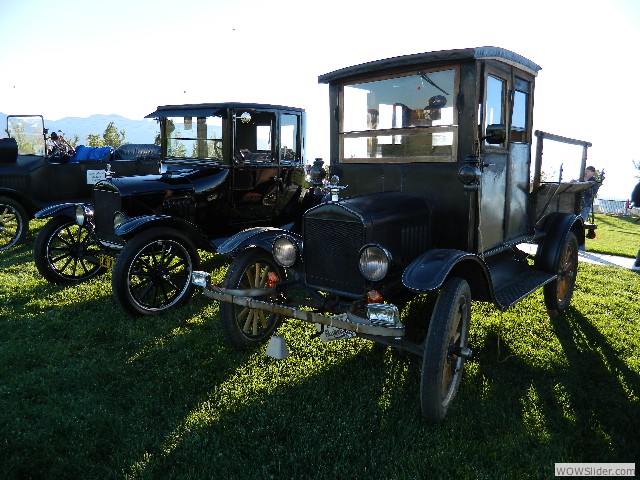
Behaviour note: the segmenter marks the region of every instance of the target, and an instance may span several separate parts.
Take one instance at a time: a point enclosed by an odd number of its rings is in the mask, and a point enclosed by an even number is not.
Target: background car
[[[160,172],[160,148],[154,145],[125,144],[116,149],[111,147],[93,148],[80,145],[72,152],[53,151],[51,138],[44,126],[43,116],[38,115],[18,116],[8,115],[6,128],[7,138],[0,138],[0,252],[23,242],[28,232],[29,222],[37,211],[52,204],[71,201],[89,200],[94,183],[105,178],[106,165],[111,165],[118,175],[130,175]],[[52,136],[59,137],[53,131]]]
[[[189,275],[200,263],[199,249],[215,252],[218,245],[231,234],[250,227],[278,226],[295,231],[298,227],[303,211],[319,201],[318,193],[306,187],[304,166],[305,114],[303,109],[282,106],[242,103],[216,103],[210,104],[162,106],[148,116],[159,121],[163,168],[160,174],[123,178],[109,177],[94,186],[92,203],[76,203],[57,206],[37,212],[39,218],[52,217],[39,234],[35,247],[35,262],[41,274],[50,282],[67,283],[82,281],[111,269],[113,293],[118,303],[129,313],[143,315],[155,314],[186,302],[193,290]]]

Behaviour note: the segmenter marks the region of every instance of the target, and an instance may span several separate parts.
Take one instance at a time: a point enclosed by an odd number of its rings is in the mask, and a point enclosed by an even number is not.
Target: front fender
[[[57,204],[46,207],[36,212],[34,216],[39,219],[44,218],[59,216],[66,216],[71,218],[75,218],[75,214],[77,206],[81,206],[86,205],[83,203],[63,203],[61,204]]]
[[[164,227],[176,229],[185,234],[194,244],[197,248],[212,251],[216,249],[204,233],[195,225],[181,218],[167,215],[144,215],[131,218],[118,226],[115,230],[115,234],[126,239],[128,239],[142,231],[150,228],[159,227]]]
[[[273,242],[278,236],[285,235],[297,243],[299,249],[302,244],[302,237],[285,229],[270,227],[256,227],[241,231],[228,239],[219,246],[218,253],[234,256],[249,247],[258,247],[270,253]]]
[[[566,214],[554,212],[545,219],[543,230],[546,234],[535,257],[535,265],[536,269],[547,272],[553,273],[559,261],[559,256],[565,243],[566,238],[569,231],[575,232],[579,245],[584,245],[585,241],[584,228],[583,222],[581,217],[570,214]]]
[[[483,297],[487,292],[486,288],[491,284],[488,268],[478,256],[468,252],[452,249],[434,249],[426,252],[415,259],[405,270],[402,277],[403,284],[408,288],[419,293],[427,293],[440,287],[451,272],[455,270],[456,275],[466,279],[472,286],[472,290],[479,292],[484,292]],[[479,287],[474,290],[473,286]]]

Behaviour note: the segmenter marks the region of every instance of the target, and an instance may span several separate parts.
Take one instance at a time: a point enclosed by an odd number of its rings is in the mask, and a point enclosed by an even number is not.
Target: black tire
[[[23,242],[28,232],[29,218],[27,213],[20,203],[8,197],[0,196],[0,251],[4,251]]]
[[[242,350],[259,345],[267,340],[280,325],[283,320],[282,316],[272,313],[235,305],[227,302],[220,302],[220,319],[222,332],[226,341],[238,350]],[[234,259],[229,267],[223,283],[224,288],[239,289],[259,288],[265,286],[269,272],[275,272],[281,280],[285,280],[285,273],[281,266],[276,264],[271,255],[262,249],[252,249],[244,252]],[[283,300],[281,294],[273,295],[262,300],[270,299],[276,302]]]
[[[471,295],[470,288],[466,280],[454,277],[447,280],[443,286],[436,302],[425,342],[420,389],[420,398],[422,414],[427,421],[438,422],[443,420],[460,384],[464,368],[465,358],[457,354],[460,348],[467,349],[471,312]]]
[[[548,313],[551,317],[555,316],[564,311],[569,307],[574,291],[578,267],[578,244],[576,236],[573,232],[568,232],[561,250],[552,271],[557,274],[558,278],[544,286],[544,300]]]
[[[161,314],[171,308],[183,305],[192,296],[194,289],[191,279],[192,272],[199,267],[200,259],[197,251],[189,239],[182,233],[172,228],[158,227],[143,232],[129,240],[116,259],[112,275],[112,292],[118,304],[127,312],[133,315],[144,316]]]
[[[78,225],[69,217],[60,216],[53,218],[47,222],[37,235],[34,247],[34,261],[39,272],[48,282],[60,284],[72,284],[84,281],[104,273],[106,268],[99,266],[98,254],[101,250],[100,246],[86,228]]]

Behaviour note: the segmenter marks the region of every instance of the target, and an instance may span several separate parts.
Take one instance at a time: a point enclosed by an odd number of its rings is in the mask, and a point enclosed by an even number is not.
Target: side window
[[[280,146],[280,160],[285,161],[294,161],[299,159],[299,150],[298,146],[299,130],[299,118],[297,115],[287,114],[282,114],[281,119]]]
[[[499,124],[505,124],[504,113],[504,103],[505,81],[496,77],[489,75],[486,82],[486,89],[485,120],[485,126]],[[488,145],[486,141],[484,145]]]
[[[530,143],[531,141],[528,130],[529,95],[530,87],[529,83],[516,77],[513,105],[513,109],[511,125],[511,141],[521,143]]]
[[[262,112],[250,110],[236,111],[234,134],[235,132],[234,147],[234,154],[235,160],[247,163],[261,163],[274,161],[273,148],[273,136],[275,125],[275,114],[268,112]]]

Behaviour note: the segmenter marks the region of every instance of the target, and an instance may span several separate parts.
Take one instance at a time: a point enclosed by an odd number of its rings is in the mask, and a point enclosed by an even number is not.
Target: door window
[[[504,115],[504,103],[505,81],[496,77],[489,75],[487,78],[486,87],[485,120],[485,127],[489,125],[505,124]],[[486,141],[484,145],[489,145]]]

